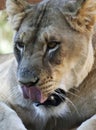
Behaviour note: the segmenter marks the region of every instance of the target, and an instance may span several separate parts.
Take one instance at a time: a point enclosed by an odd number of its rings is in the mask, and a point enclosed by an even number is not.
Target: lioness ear
[[[94,24],[95,24],[96,20],[96,0],[82,0],[80,6],[76,12],[77,13],[73,16],[71,16],[69,17],[68,15],[67,20],[71,26],[72,27],[76,30],[82,32],[92,31],[90,30],[92,29]],[[77,0],[77,2],[80,2],[80,0]]]
[[[18,30],[19,27],[21,22],[25,15],[26,9],[29,5],[26,1],[27,0],[6,0],[6,9],[9,17],[9,21],[11,22],[13,29]]]

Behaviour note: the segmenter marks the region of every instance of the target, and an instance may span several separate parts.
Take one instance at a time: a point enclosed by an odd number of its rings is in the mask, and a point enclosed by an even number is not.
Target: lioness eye
[[[24,49],[24,43],[20,42],[16,42],[16,45],[14,45],[18,48],[16,49],[22,50],[20,49]]]
[[[47,46],[49,50],[50,49],[54,49],[60,42],[54,41],[50,41],[52,42],[49,42]]]

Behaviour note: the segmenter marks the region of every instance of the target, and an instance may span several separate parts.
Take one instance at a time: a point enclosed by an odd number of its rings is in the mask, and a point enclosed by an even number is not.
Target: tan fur
[[[25,10],[28,5],[29,4],[25,1],[27,0],[15,0],[17,1],[13,0],[9,1],[11,0],[7,0],[6,4],[7,10],[8,16],[9,14],[9,20],[12,25],[13,25],[13,29],[17,30],[19,28],[20,24],[26,13]]]
[[[44,0],[39,4],[34,6],[30,5],[24,0],[7,0],[7,11],[12,24],[17,33],[15,40],[21,40],[22,43],[27,46],[23,51],[23,59],[18,65],[13,55],[4,56],[0,56],[0,113],[0,120],[2,121],[0,124],[0,130],[39,130],[70,130],[76,127],[75,130],[96,130],[96,67],[96,30],[95,26],[96,8],[96,0],[88,0],[82,1],[77,10],[74,8],[75,12],[70,12],[71,7],[79,1],[74,0],[70,2],[66,0],[60,0],[62,1],[54,0]],[[25,72],[29,71],[29,67],[31,73],[34,67],[37,72],[40,79],[37,85],[41,91],[44,98],[48,98],[50,94],[54,93],[55,90],[59,88],[63,89],[66,93],[65,99],[59,106],[55,107],[49,106],[48,108],[43,106],[38,107],[29,99],[24,99],[20,85],[18,82],[19,79],[22,74],[17,74],[20,76],[16,76],[17,68],[19,68],[19,71],[25,69],[24,75],[26,75]],[[50,49],[48,53],[46,49],[51,38],[54,42],[54,38],[61,43],[56,48]],[[28,77],[35,79],[27,74],[26,78]],[[49,61],[50,57],[54,58]],[[55,55],[54,51],[58,51]],[[48,57],[46,59],[46,52]],[[9,117],[10,113],[12,116]],[[11,122],[11,125],[8,124]],[[70,6],[68,5],[73,4]]]
[[[82,9],[81,7],[77,13],[77,14],[76,18],[74,15],[72,18],[67,17],[69,18],[67,18],[70,25],[78,31],[83,32],[81,33],[85,32],[86,34],[86,32],[91,30],[93,26],[95,21],[96,21],[96,14],[95,16],[96,12],[96,1],[94,0],[85,0],[85,1],[82,5]]]

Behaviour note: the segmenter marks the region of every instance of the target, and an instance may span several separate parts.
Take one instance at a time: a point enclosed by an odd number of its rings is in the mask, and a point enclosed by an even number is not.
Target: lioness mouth
[[[65,101],[66,94],[64,90],[60,89],[56,89],[54,92],[54,93],[51,94],[44,103],[38,103],[37,106],[43,105],[46,106],[57,106],[61,103]]]
[[[54,91],[55,92],[48,96],[50,97],[47,98],[43,97],[42,93],[39,88],[35,87],[32,87],[34,86],[27,88],[29,87],[23,86],[22,89],[24,98],[29,99],[30,99],[37,104],[35,105],[38,106],[42,105],[47,106],[57,106],[62,102],[65,100],[65,96],[66,94],[64,90],[60,89],[57,89]]]
[[[34,102],[38,102],[37,103],[39,102],[42,103],[46,100],[42,95],[42,93],[39,88],[35,87],[36,86],[29,87],[23,86],[22,89],[24,98],[29,99],[30,99]]]

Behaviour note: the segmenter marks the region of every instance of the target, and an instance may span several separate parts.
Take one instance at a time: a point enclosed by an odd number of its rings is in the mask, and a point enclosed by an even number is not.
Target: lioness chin
[[[82,130],[96,130],[96,69],[95,65],[96,61],[95,56],[95,49],[96,45],[95,40],[95,35],[94,31],[96,19],[96,0],[45,0],[38,4],[34,5],[29,4],[24,0],[6,0],[6,6],[9,17],[11,23],[13,28],[16,32],[14,39],[14,54],[4,55],[0,55],[0,122],[0,130],[65,130],[69,130],[73,129]]]

